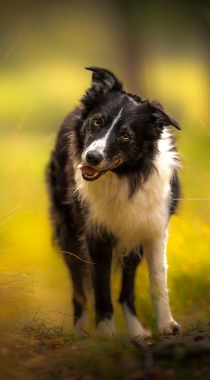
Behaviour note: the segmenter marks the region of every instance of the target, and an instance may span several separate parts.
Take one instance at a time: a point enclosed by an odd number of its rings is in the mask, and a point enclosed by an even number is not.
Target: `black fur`
[[[141,260],[143,253],[142,246],[140,249],[141,255],[135,253],[137,252],[132,252],[129,256],[124,258],[123,263],[123,270],[122,287],[119,299],[120,304],[126,303],[130,310],[136,316],[136,312],[134,304],[134,284],[135,274],[137,267],[139,264]]]
[[[94,67],[86,67],[93,72],[91,86],[81,100],[81,107],[73,111],[65,120],[60,129],[48,169],[48,181],[51,199],[51,217],[54,229],[54,237],[64,255],[65,260],[70,270],[73,284],[73,301],[75,318],[74,323],[78,321],[86,307],[86,298],[87,278],[94,290],[95,298],[96,324],[103,320],[112,318],[113,312],[110,291],[110,274],[112,258],[112,252],[117,243],[117,238],[104,226],[90,225],[88,217],[90,211],[88,205],[81,204],[77,194],[74,190],[76,186],[75,179],[75,162],[81,162],[84,150],[97,139],[102,139],[107,133],[116,115],[122,110],[118,123],[118,129],[109,136],[105,158],[91,151],[87,159],[87,165],[98,167],[102,162],[104,166],[97,171],[95,176],[82,173],[84,180],[95,181],[110,170],[120,178],[126,178],[130,187],[129,198],[131,198],[146,181],[155,170],[154,160],[158,153],[158,141],[161,137],[165,126],[172,125],[180,130],[179,124],[173,119],[167,115],[160,104],[156,102],[143,101],[140,97],[126,93],[118,80],[110,71]],[[134,304],[134,280],[136,268],[140,261],[143,253],[142,246],[138,255],[134,252],[122,260],[123,271],[122,288],[119,300],[120,304],[126,303],[132,314],[136,315]],[[181,188],[175,171],[171,183],[171,190],[172,194],[169,214],[175,213]],[[101,128],[96,128],[93,124],[96,118]],[[122,138],[130,136],[128,140]],[[113,156],[115,160],[113,167]],[[71,253],[79,257],[72,256]]]

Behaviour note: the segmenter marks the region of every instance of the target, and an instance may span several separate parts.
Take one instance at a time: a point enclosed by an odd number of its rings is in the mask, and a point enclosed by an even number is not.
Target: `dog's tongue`
[[[79,164],[77,168],[81,170],[83,172],[88,175],[93,175],[98,172],[98,171],[90,166],[86,165],[83,162]]]

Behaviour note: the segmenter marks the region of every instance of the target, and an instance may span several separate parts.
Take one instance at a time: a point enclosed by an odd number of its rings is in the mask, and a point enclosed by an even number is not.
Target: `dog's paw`
[[[83,310],[81,316],[77,318],[75,318],[74,331],[76,333],[80,335],[81,331],[85,331],[87,326],[87,315],[85,310]]]
[[[167,323],[167,324],[163,326],[159,326],[158,329],[159,333],[163,335],[173,335],[181,332],[181,327],[178,323],[173,320],[172,320]]]
[[[106,320],[101,320],[97,326],[95,331],[97,335],[102,336],[112,336],[116,334],[116,330],[115,325],[113,319],[104,319]]]
[[[152,332],[151,334],[150,330],[146,329],[142,327],[141,329],[137,330],[134,332],[132,332],[130,333],[131,337],[136,338],[144,339],[149,338],[152,336]]]
[[[149,330],[143,327],[136,317],[133,316],[133,318],[132,323],[129,323],[128,326],[129,335],[134,338],[139,338],[143,339],[146,338],[151,337],[152,334],[151,333]],[[130,320],[129,322],[131,322]]]
[[[82,337],[87,337],[91,336],[87,333],[89,332],[87,332],[81,328],[77,327],[78,328],[74,328],[73,333],[74,331],[75,335]]]
[[[133,314],[126,303],[123,303],[122,306],[124,315],[126,322],[127,328],[130,336],[134,338],[138,337],[139,338],[143,339],[149,337],[151,337],[151,332],[143,327],[139,320],[138,319],[135,314]]]

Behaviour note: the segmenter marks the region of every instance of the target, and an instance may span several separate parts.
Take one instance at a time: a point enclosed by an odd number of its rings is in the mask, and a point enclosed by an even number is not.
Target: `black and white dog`
[[[160,103],[147,101],[123,91],[122,85],[110,71],[95,67],[86,67],[93,72],[91,86],[81,100],[81,107],[74,110],[65,120],[61,127],[48,169],[48,179],[51,197],[51,213],[56,240],[64,254],[65,260],[70,270],[73,284],[74,325],[75,331],[80,332],[86,329],[86,293],[89,277],[94,290],[96,319],[96,332],[111,335],[116,332],[113,316],[113,309],[110,292],[110,276],[112,256],[116,254],[122,266],[122,287],[119,299],[125,318],[129,333],[133,336],[147,337],[149,333],[140,323],[137,318],[134,303],[134,286],[135,270],[144,255],[148,265],[151,287],[151,295],[156,314],[158,331],[162,333],[171,334],[180,331],[180,327],[173,318],[170,309],[166,284],[167,276],[166,249],[168,220],[175,211],[180,192],[180,187],[177,174],[180,162],[170,130],[166,127],[171,125],[180,130],[179,124],[166,114]]]

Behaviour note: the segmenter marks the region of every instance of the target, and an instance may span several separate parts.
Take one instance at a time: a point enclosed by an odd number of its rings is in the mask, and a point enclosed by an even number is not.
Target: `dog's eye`
[[[102,119],[96,118],[94,119],[93,120],[93,125],[96,127],[100,127],[102,123],[101,120]]]
[[[125,142],[126,141],[130,139],[130,134],[127,132],[123,132],[120,134],[121,140],[122,138]]]

